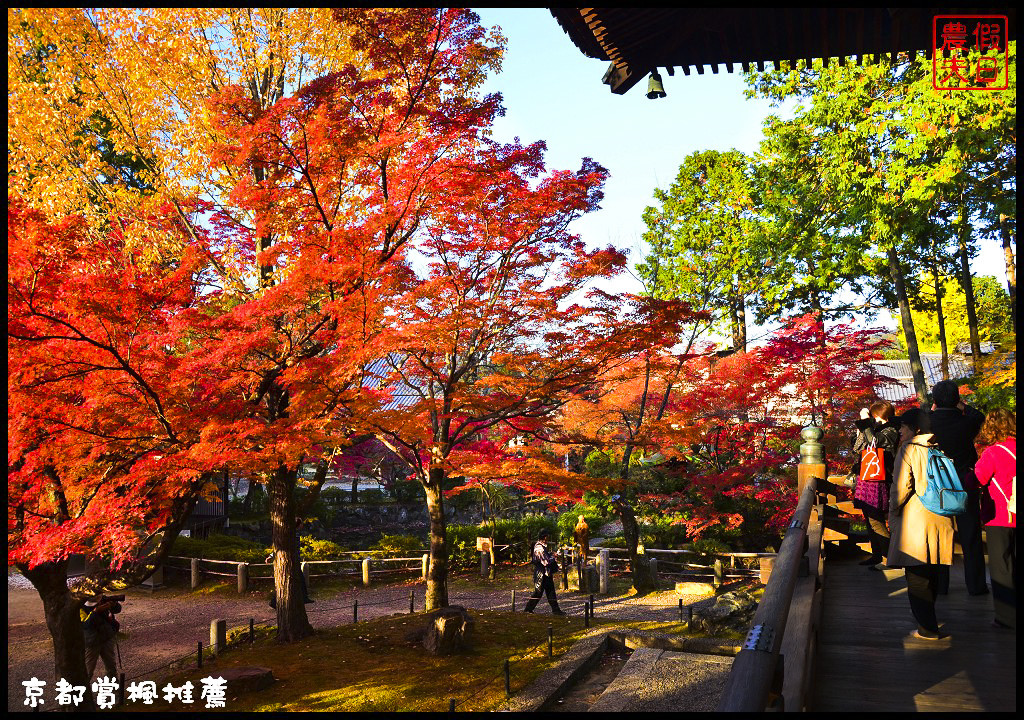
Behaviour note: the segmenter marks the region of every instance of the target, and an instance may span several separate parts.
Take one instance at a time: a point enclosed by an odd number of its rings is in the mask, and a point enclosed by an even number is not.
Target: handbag
[[[886,479],[884,460],[884,450],[876,447],[875,441],[873,440],[868,448],[861,450],[860,466],[860,473],[858,478],[860,482],[884,482]]]

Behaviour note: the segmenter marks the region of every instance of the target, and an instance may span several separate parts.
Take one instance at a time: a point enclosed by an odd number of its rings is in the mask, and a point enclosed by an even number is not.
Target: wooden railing
[[[770,577],[741,650],[736,656],[725,688],[716,710],[730,712],[760,712],[768,709],[797,711],[804,710],[811,677],[821,603],[820,577],[822,557],[822,515],[818,501],[818,487],[825,482],[815,477],[804,477],[798,503],[784,537]]]

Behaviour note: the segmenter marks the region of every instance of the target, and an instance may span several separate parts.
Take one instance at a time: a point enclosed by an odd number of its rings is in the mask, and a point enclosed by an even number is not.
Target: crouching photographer
[[[117,669],[115,651],[116,636],[120,626],[114,616],[122,610],[121,602],[125,601],[125,595],[104,595],[99,593],[90,600],[86,600],[81,610],[81,619],[85,642],[85,652],[86,668],[91,681],[98,659],[102,659],[106,676],[117,677]]]

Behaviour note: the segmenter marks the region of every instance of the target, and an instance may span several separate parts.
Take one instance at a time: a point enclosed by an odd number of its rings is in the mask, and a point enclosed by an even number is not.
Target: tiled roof
[[[880,398],[893,402],[900,402],[916,395],[909,359],[886,359],[873,361],[870,363],[884,380],[877,385],[875,389]],[[921,357],[926,382],[929,388],[942,379],[941,358],[940,353],[922,353]],[[971,365],[961,357],[949,355],[949,379],[959,379],[971,375]]]

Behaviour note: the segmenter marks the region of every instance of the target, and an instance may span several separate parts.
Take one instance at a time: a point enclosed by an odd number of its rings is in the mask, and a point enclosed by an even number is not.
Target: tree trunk
[[[730,288],[729,299],[728,298],[733,352],[745,352],[746,348],[746,336],[745,307],[741,296],[736,292],[735,288]]]
[[[949,366],[948,349],[945,328],[943,307],[942,303],[943,291],[942,283],[937,266],[935,266],[934,271],[935,301],[936,315],[938,327],[938,337],[940,345],[941,357],[941,371],[943,380],[949,380]]]
[[[969,251],[971,231],[966,203],[960,207],[959,218],[959,250],[961,269],[960,283],[965,295],[967,317],[970,335],[970,342],[973,366],[974,372],[978,372],[981,361],[980,337],[972,277],[969,264]]]
[[[1012,320],[1014,332],[1016,332],[1016,294],[1015,271],[1015,259],[1012,247],[1008,224],[1008,217],[1004,214],[1000,214],[999,219],[1000,235],[1003,249],[1008,291],[1010,302],[1010,315]]]
[[[85,643],[79,615],[81,603],[73,597],[67,585],[67,560],[57,562],[46,562],[30,570],[26,564],[18,564],[19,571],[32,583],[42,600],[47,627],[51,637],[54,661],[54,682],[62,678],[74,686],[83,686],[87,688],[82,703],[73,709],[79,711],[94,711],[95,707],[90,688],[91,680],[87,674],[85,663]]]
[[[446,526],[444,514],[443,491],[444,470],[440,467],[431,467],[428,473],[428,483],[424,486],[430,527],[430,553],[427,580],[425,610],[430,611],[448,606],[447,579],[448,554],[446,539]]]
[[[628,554],[632,577],[633,587],[637,592],[646,592],[654,589],[647,555],[639,555],[638,548],[640,539],[638,525],[635,514],[629,503],[621,499],[614,505],[623,526],[623,533]]]
[[[888,250],[888,262],[891,280],[896,293],[904,335],[907,345],[915,391],[922,407],[928,407],[928,389],[921,359],[908,296],[905,282],[895,247]]]
[[[299,544],[294,493],[296,471],[281,464],[273,475],[270,484],[270,512],[274,553],[274,570],[278,625],[277,638],[278,642],[293,642],[314,633],[305,611],[302,587]]]
[[[747,326],[745,308],[745,297],[738,289],[735,294],[736,304],[737,323],[739,332],[739,350],[743,352],[747,351]],[[739,282],[737,278],[737,288],[739,287]]]

